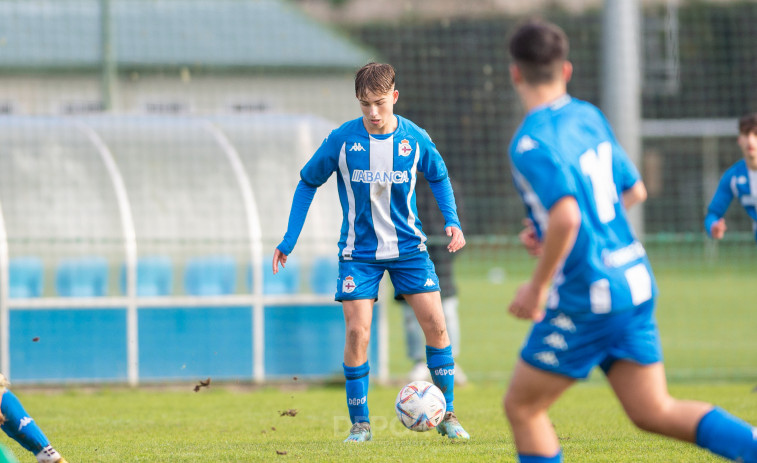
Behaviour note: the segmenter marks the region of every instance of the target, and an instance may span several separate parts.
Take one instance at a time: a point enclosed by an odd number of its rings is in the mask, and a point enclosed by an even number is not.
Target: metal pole
[[[641,99],[640,44],[641,40],[640,25],[641,14],[638,0],[605,0],[602,17],[601,106],[611,125],[621,146],[625,149],[631,160],[637,167],[641,168]],[[629,211],[630,220],[639,237],[643,237],[644,233],[643,207],[636,206]]]
[[[116,84],[116,70],[112,23],[111,0],[100,0],[101,26],[101,62],[102,66],[101,75],[101,93],[103,108],[106,112],[114,109],[114,96]]]

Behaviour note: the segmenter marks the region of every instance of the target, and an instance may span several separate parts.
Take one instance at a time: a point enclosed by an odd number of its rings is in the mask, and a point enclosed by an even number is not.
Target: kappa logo
[[[555,367],[559,365],[559,361],[554,353],[549,351],[535,353],[534,357],[536,360],[543,364]]]
[[[20,432],[22,429],[24,427],[32,422],[34,420],[30,417],[26,416],[21,419],[20,422],[18,430]]]
[[[351,276],[347,276],[344,280],[342,287],[342,291],[346,293],[351,293],[356,289],[356,285],[354,282],[354,278]]]
[[[568,346],[563,336],[556,332],[554,332],[549,335],[543,339],[544,343],[556,349],[562,350],[566,350]]]
[[[399,155],[405,157],[411,154],[412,150],[412,148],[408,140],[406,139],[402,139],[398,146],[398,151]]]
[[[434,281],[430,278],[428,278],[425,283],[424,286],[424,287],[435,286],[435,285]]]
[[[350,151],[366,151],[362,144],[358,142],[355,142],[351,147],[349,150]]]
[[[575,332],[576,328],[574,324],[570,318],[566,314],[561,313],[552,319],[550,323],[560,329],[564,331]]]

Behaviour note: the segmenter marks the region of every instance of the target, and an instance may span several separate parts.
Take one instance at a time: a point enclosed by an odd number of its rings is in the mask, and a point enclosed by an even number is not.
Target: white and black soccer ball
[[[446,401],[442,392],[438,387],[427,381],[414,381],[403,387],[398,393],[395,404],[395,408],[398,418],[403,425],[411,430],[421,432],[434,428],[443,420],[446,410]]]

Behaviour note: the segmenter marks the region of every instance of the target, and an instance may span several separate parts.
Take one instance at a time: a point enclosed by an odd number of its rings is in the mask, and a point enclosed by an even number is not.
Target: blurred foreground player
[[[721,456],[743,462],[757,462],[757,429],[709,403],[674,399],[668,393],[654,309],[657,288],[645,250],[637,240],[627,218],[625,209],[646,199],[646,190],[636,169],[617,142],[604,116],[593,105],[573,98],[566,93],[573,66],[567,59],[568,41],[563,31],[552,23],[530,21],[520,26],[510,39],[511,79],[527,113],[511,144],[510,153],[513,176],[533,227],[520,236],[530,253],[539,257],[530,281],[520,287],[508,309],[514,316],[534,322],[515,368],[504,402],[521,463],[563,461],[560,444],[547,412],[551,405],[577,380],[585,378],[595,366],[601,367],[630,420],[640,429],[700,445]]]

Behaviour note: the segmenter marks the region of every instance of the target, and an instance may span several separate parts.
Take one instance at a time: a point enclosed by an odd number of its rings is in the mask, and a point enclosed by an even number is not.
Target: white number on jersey
[[[596,151],[592,149],[581,155],[579,161],[583,173],[589,177],[591,181],[598,215],[601,222],[605,223],[609,222],[615,218],[615,204],[619,202],[616,186],[614,182],[612,166],[612,148],[610,142],[604,142],[599,144]]]

